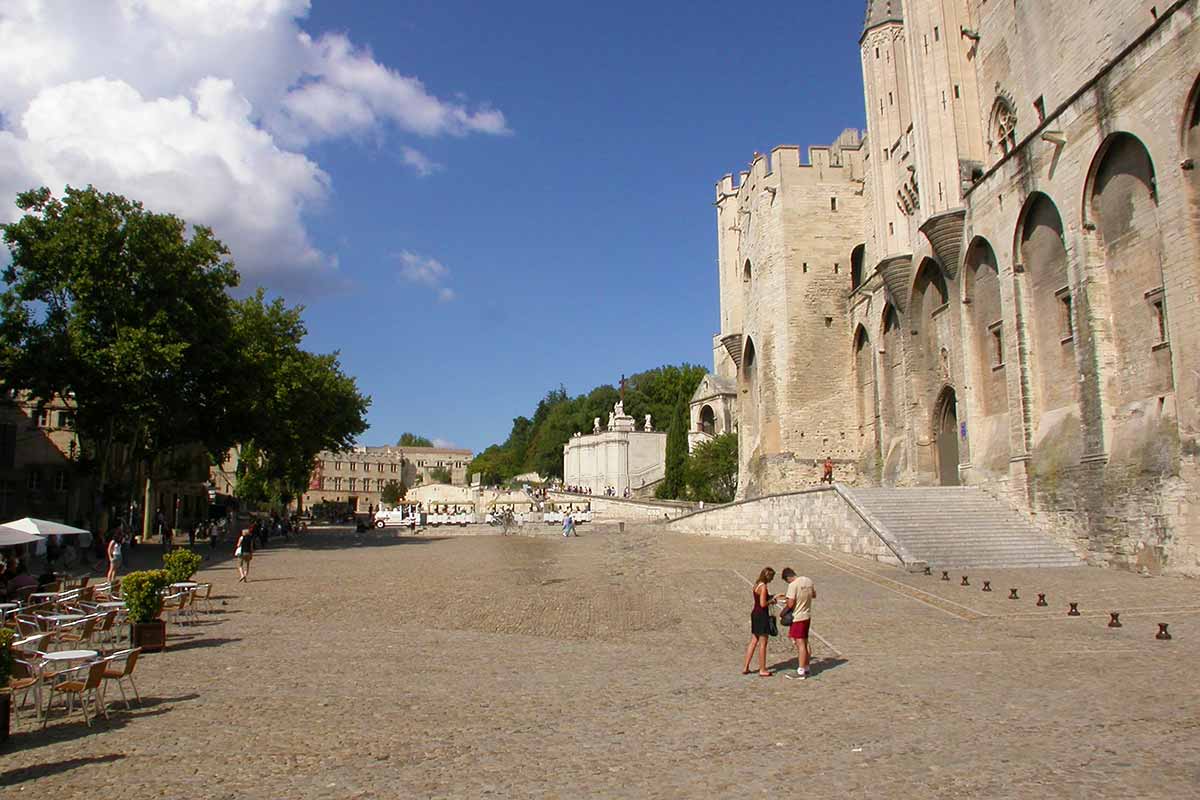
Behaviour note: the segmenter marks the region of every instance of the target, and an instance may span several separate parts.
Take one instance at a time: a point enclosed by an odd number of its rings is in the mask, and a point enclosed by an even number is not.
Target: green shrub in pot
[[[166,570],[159,569],[131,572],[122,579],[121,587],[122,597],[125,603],[128,617],[132,623],[147,623],[157,619],[162,607],[162,592],[172,582]]]
[[[163,569],[168,573],[169,583],[174,583],[190,581],[203,563],[203,558],[193,551],[183,548],[178,548],[166,555],[163,560]]]
[[[11,643],[16,637],[16,632],[7,628],[0,628],[0,689],[7,689],[12,669],[12,662]]]

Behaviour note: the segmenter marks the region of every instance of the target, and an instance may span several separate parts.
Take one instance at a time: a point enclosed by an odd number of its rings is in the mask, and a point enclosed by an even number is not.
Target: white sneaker
[[[807,679],[807,671],[799,667],[796,672],[796,678],[802,680]]]

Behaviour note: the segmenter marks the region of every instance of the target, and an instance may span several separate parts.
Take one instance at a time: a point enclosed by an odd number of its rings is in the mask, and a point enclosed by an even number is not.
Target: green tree
[[[401,433],[398,443],[398,447],[433,447],[434,445],[432,441],[426,437],[417,435],[409,432]]]
[[[738,442],[736,433],[727,433],[698,444],[688,458],[686,473],[691,496],[695,499],[710,502],[731,502],[735,495],[738,477]]]
[[[406,494],[406,488],[401,481],[393,480],[389,480],[384,486],[381,495],[381,500],[383,504],[390,506],[395,506],[403,500]]]
[[[688,449],[687,435],[688,427],[688,407],[686,398],[681,395],[677,400],[667,435],[665,462],[665,477],[656,489],[656,496],[662,498],[675,499],[686,493]]]
[[[435,483],[448,484],[452,483],[452,478],[450,470],[444,467],[435,467],[429,470],[430,480]]]
[[[267,303],[262,289],[234,305],[234,329],[239,355],[238,388],[241,396],[235,428],[259,456],[254,468],[261,470],[273,502],[286,504],[306,489],[316,457],[323,450],[345,450],[353,446],[355,437],[366,429],[365,414],[371,400],[359,392],[354,379],[342,372],[337,353],[313,354],[300,347],[307,332],[301,318],[303,307],[288,308],[280,298]]]
[[[12,258],[2,275],[7,288],[0,297],[0,372],[4,388],[27,391],[39,403],[59,398],[71,405],[87,458],[96,465],[99,498],[105,496],[110,480],[132,478],[136,465],[145,462],[153,473],[157,459],[182,446],[200,444],[219,457],[236,439],[230,408],[237,404],[237,356],[231,336],[231,307],[227,292],[239,279],[225,247],[206,226],[190,226],[174,215],[150,213],[139,203],[114,194],[68,187],[60,200],[44,187],[19,194],[15,202],[25,215],[2,228]]]

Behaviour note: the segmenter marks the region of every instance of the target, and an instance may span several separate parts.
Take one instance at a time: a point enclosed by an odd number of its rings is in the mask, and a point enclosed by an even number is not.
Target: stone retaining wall
[[[698,507],[694,503],[675,501],[658,501],[642,499],[628,499],[603,496],[591,496],[560,492],[550,492],[549,497],[553,503],[590,503],[597,521],[610,520],[657,520],[674,519],[693,511]]]
[[[786,544],[812,545],[838,552],[867,557],[883,562],[899,565],[903,562],[864,520],[843,496],[833,488],[823,487],[793,493],[772,495],[734,503],[690,514],[671,521],[668,528],[677,532]]]

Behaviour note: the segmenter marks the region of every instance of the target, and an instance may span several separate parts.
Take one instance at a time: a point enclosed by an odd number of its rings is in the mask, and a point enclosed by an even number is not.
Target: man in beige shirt
[[[797,679],[807,679],[810,655],[808,644],[812,602],[816,596],[815,586],[811,579],[803,576],[799,576],[788,566],[780,573],[789,586],[784,597],[785,603],[785,610],[791,612],[792,620],[788,635],[795,645],[798,658]]]

